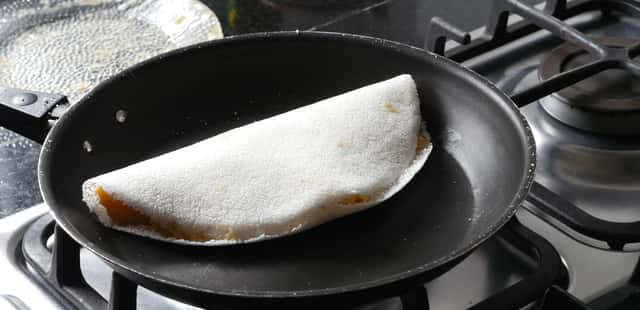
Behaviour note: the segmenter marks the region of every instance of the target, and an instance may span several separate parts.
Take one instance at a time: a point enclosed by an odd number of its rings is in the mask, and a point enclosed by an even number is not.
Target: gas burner
[[[546,105],[551,103],[556,106],[570,106],[556,99],[547,97],[524,107],[521,111],[528,121],[536,142],[538,166],[536,168],[536,182],[544,186],[553,198],[562,197],[563,202],[554,202],[557,206],[566,203],[577,207],[579,211],[603,221],[630,224],[640,221],[640,181],[637,176],[640,171],[640,142],[637,135],[616,135],[596,133],[575,128],[560,121],[546,110]],[[507,92],[516,93],[539,83],[539,66],[531,65],[505,78],[496,84]],[[571,227],[554,220],[553,225],[584,244],[603,249],[610,249],[611,245],[594,238],[576,234]],[[634,244],[617,250],[638,251],[640,244]],[[569,108],[569,112],[574,112],[580,108]],[[566,213],[575,216],[576,211]]]
[[[602,133],[625,134],[640,133],[640,79],[622,68],[613,68],[602,72],[559,91],[541,101],[544,110],[558,120],[573,127],[592,132]],[[573,44],[565,43],[551,51],[540,65],[539,70],[540,80],[546,80],[562,72],[582,66],[595,60],[587,51]],[[622,50],[636,43],[638,39],[614,37],[602,37],[594,40],[607,47]]]
[[[566,106],[569,112],[583,111],[549,96],[521,109],[531,128],[536,142],[537,156],[536,182],[544,186],[553,196],[561,196],[564,202],[578,207],[580,211],[601,220],[620,223],[632,223],[640,221],[640,209],[636,207],[640,202],[640,181],[637,176],[640,172],[640,141],[636,135],[616,135],[596,133],[569,126],[547,111],[547,106]],[[499,87],[507,92],[516,93],[539,83],[539,78],[542,74],[538,66],[531,65],[513,74],[497,83]],[[556,221],[553,225],[583,243],[597,248],[610,249],[611,245],[590,237],[578,235],[571,228]],[[640,244],[634,244],[617,250],[638,251]],[[589,116],[595,112],[588,111]],[[569,212],[573,217],[575,212]]]
[[[640,92],[637,87],[640,74],[640,42],[637,38],[640,28],[640,2],[630,0],[572,1],[549,0],[537,8],[526,4],[519,0],[495,0],[489,25],[479,37],[466,43],[467,34],[445,21],[433,18],[425,46],[456,61],[465,61],[470,68],[491,77],[511,98],[528,120],[536,141],[537,161],[536,178],[524,207],[535,213],[543,215],[544,220],[578,241],[599,248],[617,251],[638,251],[640,247],[640,182],[638,178],[640,170]],[[451,39],[461,44],[447,50],[442,42]],[[510,17],[513,13],[522,19],[509,24]],[[500,63],[489,60],[491,54],[501,58]],[[554,36],[537,31],[543,29]],[[527,41],[519,40],[531,34]]]

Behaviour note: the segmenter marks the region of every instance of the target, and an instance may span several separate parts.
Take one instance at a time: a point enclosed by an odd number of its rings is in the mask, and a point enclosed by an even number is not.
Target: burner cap
[[[546,111],[560,121],[574,127],[590,131],[604,133],[640,133],[640,78],[634,76],[623,69],[614,68],[602,72],[553,94],[550,98],[541,101]],[[566,43],[551,51],[540,65],[539,74],[541,80],[547,79],[561,72],[566,71],[590,62],[594,60],[586,51],[575,45]],[[622,48],[633,45],[638,39],[609,37],[594,39],[607,47]]]

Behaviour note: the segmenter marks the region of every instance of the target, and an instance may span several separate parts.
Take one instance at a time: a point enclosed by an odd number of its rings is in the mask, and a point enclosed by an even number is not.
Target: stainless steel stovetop
[[[538,166],[536,182],[590,215],[604,220],[630,223],[640,221],[640,135],[619,135],[574,128],[583,126],[584,118],[575,122],[552,113],[553,106],[566,105],[582,111],[579,102],[574,103],[565,93],[560,92],[524,106],[521,110],[531,125],[538,147]],[[594,309],[610,309],[608,305],[626,299],[629,303],[616,309],[640,308],[640,303],[632,303],[632,298],[637,292],[630,283],[640,255],[637,243],[629,242],[616,243],[613,236],[598,238],[585,232],[584,225],[573,227],[552,211],[563,210],[545,207],[545,191],[541,188],[533,194],[543,198],[527,201],[516,215],[520,222],[552,244],[561,257],[566,273],[565,279],[556,286]],[[489,240],[456,267],[426,285],[429,309],[466,309],[535,274],[539,264],[525,253],[517,249],[505,238],[498,236]],[[417,39],[427,37],[427,18],[418,18],[413,14],[424,14],[424,7],[410,13],[406,11],[417,6],[413,1],[373,1],[357,8],[327,8],[321,13],[299,13],[304,10],[290,3],[280,11],[278,1],[271,2],[266,11],[270,21],[278,18],[283,24],[296,25],[296,19],[281,12],[298,12],[298,25],[319,30],[351,32],[379,36],[427,47],[429,42]],[[39,205],[0,219],[0,273],[4,278],[0,283],[0,308],[35,309],[65,309],[73,305],[61,295],[48,288],[49,284],[28,261],[23,254],[26,231],[32,230],[33,223],[52,226],[46,205]],[[541,67],[563,42],[546,31],[539,31],[466,60],[464,46],[451,42],[446,45],[447,55],[482,74],[509,94],[517,93],[539,82]],[[569,19],[569,23],[593,38],[624,37],[637,40],[640,35],[640,3],[628,1],[635,10],[633,14],[585,12]],[[613,75],[601,75],[580,84],[576,88],[587,89],[589,98],[601,96],[606,100],[622,97],[630,100],[626,114],[634,116],[634,102],[640,103],[637,93],[640,82],[638,77],[617,72]],[[86,250],[81,250],[80,268],[86,281],[103,298],[109,300],[112,270],[98,258]],[[138,288],[138,309],[189,309],[193,307],[163,297],[143,288]],[[363,309],[403,309],[399,298],[391,298],[365,305]],[[590,60],[575,50],[562,64],[562,72]],[[542,301],[528,308],[558,309],[559,305]],[[472,39],[487,36],[485,29],[476,29],[470,33]],[[260,5],[266,1],[257,1],[255,7],[246,14],[260,16]],[[213,9],[222,12],[224,2],[211,1]],[[509,24],[517,28],[522,19],[512,15]],[[51,250],[53,237],[41,241]],[[457,25],[455,17],[446,19],[452,25]],[[269,31],[272,26],[264,24],[262,28]],[[625,123],[624,116],[614,123]],[[403,25],[402,21],[416,24],[412,26]],[[225,25],[227,32],[237,31]],[[595,3],[608,1],[573,1]],[[600,122],[591,118],[586,116],[589,122]],[[547,1],[552,5],[563,1]],[[52,235],[50,230],[42,236]]]

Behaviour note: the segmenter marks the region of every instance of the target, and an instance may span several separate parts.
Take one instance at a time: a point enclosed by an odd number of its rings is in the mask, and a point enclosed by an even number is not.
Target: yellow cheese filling
[[[147,216],[128,206],[121,201],[113,197],[101,187],[97,187],[96,192],[101,204],[106,210],[108,215],[113,223],[118,226],[142,226],[150,229],[167,238],[172,238],[200,242],[212,240],[213,238],[199,231],[181,226],[175,223],[160,224],[153,221]],[[230,237],[232,234],[227,233],[224,237]]]

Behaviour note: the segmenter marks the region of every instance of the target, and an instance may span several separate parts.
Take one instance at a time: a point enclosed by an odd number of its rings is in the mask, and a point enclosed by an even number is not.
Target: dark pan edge
[[[519,124],[519,134],[524,142],[523,148],[526,152],[524,171],[525,178],[520,182],[519,191],[498,221],[488,229],[486,233],[479,236],[456,251],[452,252],[440,259],[400,274],[358,284],[319,290],[297,291],[295,296],[288,292],[274,291],[223,291],[205,290],[185,284],[152,277],[134,270],[94,249],[90,240],[83,240],[82,234],[69,223],[58,218],[54,212],[50,212],[58,224],[76,241],[107,262],[135,275],[136,279],[145,279],[184,289],[231,297],[256,298],[286,298],[295,299],[352,293],[394,287],[402,283],[415,283],[428,280],[423,278],[432,270],[446,265],[476,248],[506,224],[515,213],[526,197],[533,182],[536,160],[534,139],[527,121],[512,101],[487,79],[449,59],[415,47],[401,43],[367,36],[340,33],[287,31],[283,32],[259,33],[227,37],[222,39],[197,44],[174,50],[149,59],[133,66],[108,79],[93,90],[72,107],[58,121],[62,123],[72,116],[74,111],[95,94],[116,80],[128,75],[138,68],[190,50],[225,44],[234,44],[248,40],[260,40],[274,37],[282,39],[300,37],[352,41],[367,44],[377,48],[390,49],[396,52],[410,56],[429,56],[467,75],[484,87],[488,87],[501,104],[507,104],[513,113],[514,123]],[[46,182],[40,177],[38,180],[45,203],[50,204],[52,198]],[[50,165],[45,147],[40,155],[38,166],[39,174],[43,171],[43,166]],[[55,138],[58,126],[54,126],[45,139],[45,145]]]

